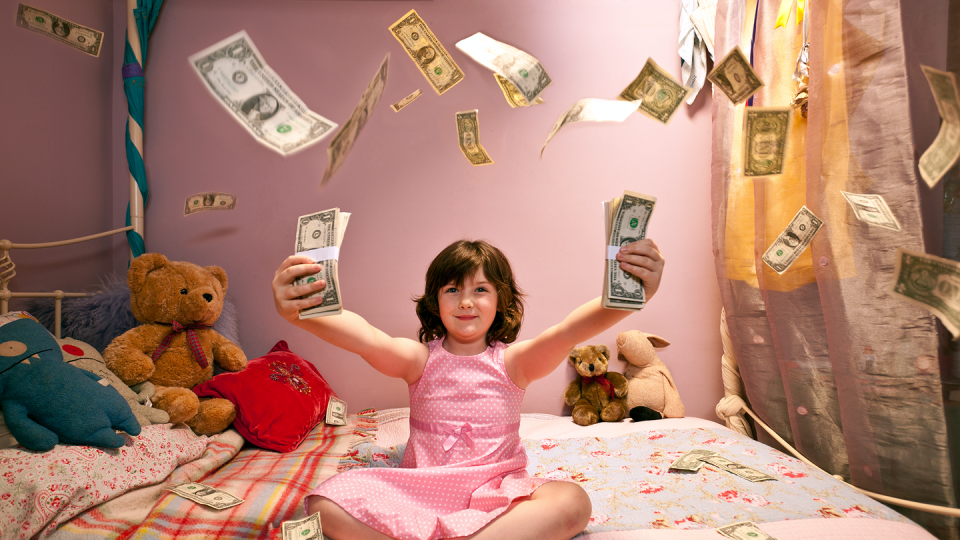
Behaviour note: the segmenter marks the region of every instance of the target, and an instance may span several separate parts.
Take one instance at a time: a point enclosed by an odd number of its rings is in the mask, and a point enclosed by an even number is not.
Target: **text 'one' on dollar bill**
[[[466,111],[456,113],[456,120],[458,135],[458,143],[462,152],[473,166],[485,165],[495,163],[480,143],[478,121],[478,110]]]
[[[928,254],[898,249],[894,271],[894,280],[890,289],[892,293],[917,306],[924,308],[939,318],[946,328],[953,334],[954,338],[960,337],[960,263]]]
[[[734,105],[738,105],[756,93],[764,84],[750,64],[748,60],[739,47],[734,47],[714,68],[707,76],[707,79],[723,92]]]
[[[92,56],[98,57],[103,40],[103,32],[69,21],[46,11],[23,4],[19,4],[16,21],[17,26],[45,35],[61,43]]]
[[[796,260],[807,247],[824,223],[806,207],[803,205],[784,230],[762,256],[762,260],[779,274],[783,274]]]
[[[185,216],[211,210],[233,210],[236,205],[237,199],[236,195],[219,192],[203,192],[187,197],[185,202],[184,215]]]
[[[463,79],[465,75],[424,21],[415,10],[411,10],[389,27],[391,34],[396,38],[438,95],[442,95]]]
[[[793,112],[792,107],[745,107],[744,112],[743,143],[742,167],[744,176],[750,177],[779,175],[783,173],[789,134],[789,128]]]
[[[692,89],[683,85],[649,57],[637,77],[620,93],[619,99],[626,101],[632,101],[641,100],[638,110],[645,115],[664,124],[668,124],[676,112],[684,102]]]

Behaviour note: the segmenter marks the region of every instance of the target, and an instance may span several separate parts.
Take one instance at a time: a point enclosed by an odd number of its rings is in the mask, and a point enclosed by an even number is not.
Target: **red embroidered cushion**
[[[246,368],[236,373],[224,372],[193,388],[194,392],[200,397],[220,397],[230,401],[236,406],[237,416],[232,425],[246,440],[260,447],[281,452],[293,451],[317,424],[324,421],[329,398],[336,395],[314,365],[289,350],[287,343],[281,340],[264,356],[249,361]]]

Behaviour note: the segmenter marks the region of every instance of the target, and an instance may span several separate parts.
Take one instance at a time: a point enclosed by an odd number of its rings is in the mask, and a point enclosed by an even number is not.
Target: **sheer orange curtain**
[[[937,322],[931,315],[888,294],[897,248],[925,251],[911,127],[899,0],[811,0],[803,15],[810,18],[808,116],[794,113],[784,175],[762,178],[741,176],[741,125],[746,104],[734,107],[719,90],[714,90],[712,180],[716,268],[728,325],[750,405],[760,417],[813,462],[867,490],[936,505],[955,506],[955,492],[939,373]],[[782,0],[719,0],[714,51],[718,60],[737,45],[750,57],[765,86],[754,96],[752,106],[789,106],[798,87],[792,77],[804,36],[794,13],[785,26],[775,27]],[[811,245],[781,276],[759,258],[804,204],[825,223]],[[855,219],[841,192],[882,194],[902,226],[901,232],[870,226]],[[898,509],[941,538],[960,538],[954,519]]]

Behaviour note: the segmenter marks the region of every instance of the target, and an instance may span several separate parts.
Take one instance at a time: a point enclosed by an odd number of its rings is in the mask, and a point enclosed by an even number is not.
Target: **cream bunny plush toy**
[[[626,401],[629,414],[634,421],[638,421],[665,418],[677,418],[684,417],[685,409],[676,386],[670,372],[657,355],[655,348],[662,348],[668,346],[669,342],[661,337],[636,330],[619,333],[617,338],[618,356],[629,364],[624,372],[628,386]]]

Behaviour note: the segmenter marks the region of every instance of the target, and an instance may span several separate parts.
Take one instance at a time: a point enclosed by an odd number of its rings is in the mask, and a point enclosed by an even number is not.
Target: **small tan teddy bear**
[[[624,398],[627,394],[627,380],[622,374],[608,371],[610,352],[606,345],[576,347],[570,354],[568,358],[579,376],[569,384],[564,396],[566,404],[573,407],[572,416],[575,423],[582,426],[592,425],[599,421],[610,422],[617,422],[623,419],[628,409]]]
[[[225,271],[217,266],[202,267],[193,263],[170,261],[161,253],[146,253],[132,261],[127,275],[132,313],[142,323],[114,339],[102,353],[107,367],[129,386],[149,381],[156,386],[154,406],[167,412],[172,423],[186,422],[196,434],[209,435],[219,433],[231,425],[236,415],[234,403],[222,398],[201,399],[192,391],[193,387],[212,378],[215,363],[229,371],[241,371],[247,364],[247,359],[241,348],[211,328],[221,314],[228,281]]]
[[[630,417],[635,421],[665,418],[680,418],[685,416],[685,409],[676,386],[669,370],[657,356],[655,348],[662,348],[671,344],[661,337],[636,330],[630,330],[619,334],[617,338],[618,356],[629,364],[624,371],[628,387],[626,403]]]

